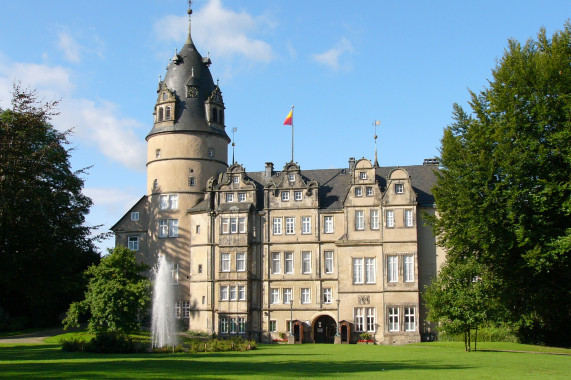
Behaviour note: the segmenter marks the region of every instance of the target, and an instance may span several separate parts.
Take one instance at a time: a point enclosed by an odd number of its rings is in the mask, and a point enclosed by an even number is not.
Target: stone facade
[[[422,217],[435,211],[431,189],[435,179],[433,162],[407,167],[381,168],[364,159],[350,159],[346,169],[302,170],[297,163],[287,162],[281,171],[275,171],[273,163],[266,163],[264,172],[247,172],[239,163],[228,166],[227,151],[229,141],[224,124],[224,104],[219,86],[213,83],[209,68],[211,61],[197,52],[189,33],[186,43],[170,62],[164,79],[158,85],[153,127],[147,138],[147,192],[113,228],[117,245],[124,245],[136,251],[141,262],[154,267],[159,254],[166,255],[172,266],[173,285],[177,290],[176,313],[186,328],[227,336],[240,335],[265,342],[278,339],[281,332],[289,333],[292,319],[294,340],[300,342],[333,342],[339,320],[342,342],[356,342],[362,332],[368,332],[378,344],[399,344],[420,341],[422,336],[432,332],[423,307],[421,291],[437,272],[445,257]]]

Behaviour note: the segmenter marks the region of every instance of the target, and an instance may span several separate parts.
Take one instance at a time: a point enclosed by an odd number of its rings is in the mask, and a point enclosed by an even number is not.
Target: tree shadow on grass
[[[1,365],[0,378],[36,379],[41,378],[141,378],[157,379],[198,378],[209,379],[239,376],[249,377],[260,376],[273,378],[280,377],[341,377],[378,374],[397,375],[394,371],[409,370],[422,370],[465,369],[470,367],[459,365],[449,365],[437,364],[429,361],[409,360],[386,361],[378,360],[364,360],[338,361],[324,360],[323,355],[307,354],[303,352],[291,353],[279,353],[251,351],[244,352],[194,354],[97,354],[60,352],[57,345],[43,345],[39,346],[22,346],[0,347],[0,359]]]

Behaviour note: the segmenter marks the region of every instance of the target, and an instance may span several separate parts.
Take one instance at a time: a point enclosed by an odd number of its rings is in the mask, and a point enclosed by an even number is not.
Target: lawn
[[[571,350],[528,346],[510,343],[479,343],[478,348],[482,351],[467,353],[463,352],[463,343],[453,342],[434,342],[412,345],[398,346],[320,345],[315,344],[293,345],[260,345],[257,350],[245,352],[183,354],[95,354],[62,352],[57,344],[50,343],[38,344],[0,345],[0,378],[34,379],[45,378],[113,378],[158,379],[194,378],[205,379],[236,378],[293,378],[298,377],[321,378],[380,378],[384,377],[453,379],[482,378],[488,379],[531,378],[569,379],[571,375],[571,356],[507,352],[484,351],[502,349],[525,351],[550,351],[571,354]]]

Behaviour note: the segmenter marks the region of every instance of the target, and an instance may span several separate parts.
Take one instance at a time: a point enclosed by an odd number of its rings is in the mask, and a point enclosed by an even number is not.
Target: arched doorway
[[[334,343],[337,325],[334,319],[327,315],[321,315],[314,321],[313,328],[313,337],[315,343]]]

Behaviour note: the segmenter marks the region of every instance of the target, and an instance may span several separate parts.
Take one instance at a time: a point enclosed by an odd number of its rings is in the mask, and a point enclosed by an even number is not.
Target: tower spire
[[[380,125],[381,123],[380,121],[376,120],[372,123],[375,128],[374,138],[375,142],[375,156],[374,167],[379,167],[379,166],[377,158],[377,137],[376,127]]]
[[[192,11],[191,7],[192,3],[192,0],[188,0],[188,8],[187,12],[189,19],[189,26],[187,39],[186,43],[189,44],[193,44],[193,42],[191,36],[191,17]]]

